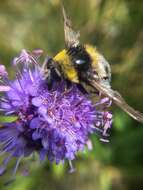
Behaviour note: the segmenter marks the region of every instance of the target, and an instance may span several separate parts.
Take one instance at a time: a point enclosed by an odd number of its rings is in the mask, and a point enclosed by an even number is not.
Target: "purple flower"
[[[0,110],[2,115],[15,115],[19,118],[15,122],[9,123],[1,123],[2,127],[0,129],[0,150],[1,154],[9,153],[8,155],[2,164],[0,171],[1,175],[4,171],[8,163],[13,157],[17,157],[17,162],[15,172],[21,159],[30,155],[36,151],[39,155],[40,160],[44,160],[47,156],[50,162],[56,162],[57,164],[61,161],[68,160],[71,166],[71,161],[74,160],[79,151],[83,151],[86,145],[91,149],[92,145],[89,139],[89,135],[92,133],[98,133],[104,136],[100,139],[104,141],[108,135],[107,130],[111,127],[112,119],[112,115],[105,109],[111,104],[108,98],[102,99],[94,105],[87,95],[83,94],[74,83],[69,88],[65,81],[55,82],[49,91],[43,71],[38,62],[39,54],[39,50],[30,54],[26,50],[22,50],[20,56],[14,59],[13,66],[16,70],[16,78],[13,80],[8,79],[7,73],[3,66],[0,67],[1,78],[2,84],[8,87],[8,90],[4,92],[0,99]]]

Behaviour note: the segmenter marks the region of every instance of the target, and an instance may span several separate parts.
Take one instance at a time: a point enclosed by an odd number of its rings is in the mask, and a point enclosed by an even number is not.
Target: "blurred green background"
[[[74,164],[76,168],[76,172],[72,174],[68,174],[68,168],[67,164],[58,166],[54,165],[51,166],[47,163],[42,164],[37,161],[23,162],[20,167],[16,181],[7,187],[3,185],[4,181],[9,180],[10,172],[0,178],[0,189],[15,190],[62,190],[66,189],[70,190],[74,189],[91,190],[131,190],[142,189],[143,173],[143,125],[138,123],[130,118],[118,108],[113,106],[113,112],[114,118],[113,127],[111,132],[110,143],[106,144],[100,142],[98,138],[94,136],[91,137],[93,144],[93,149],[90,153],[86,151],[78,157]],[[81,41],[84,43],[90,43],[96,46],[104,55],[111,65],[112,69],[112,84],[113,88],[118,90],[132,106],[143,112],[143,45],[143,0],[99,0],[68,0],[64,2],[65,7],[73,22],[76,30],[80,29],[81,35]],[[9,69],[12,58],[24,48],[30,50],[38,48],[42,49],[51,56],[55,55],[58,51],[64,48],[64,43],[63,24],[60,4],[60,0],[0,0],[0,63],[6,64]],[[25,177],[21,174],[25,163],[28,163],[25,167],[30,169],[29,175]]]

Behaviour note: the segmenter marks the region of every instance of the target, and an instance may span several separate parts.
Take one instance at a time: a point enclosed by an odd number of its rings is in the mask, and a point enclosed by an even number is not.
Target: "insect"
[[[51,58],[50,58],[46,61],[46,65],[48,73],[48,81],[49,85],[52,83],[53,79],[58,78],[56,79],[63,77],[69,81],[79,84],[85,84],[96,90],[101,93],[101,94],[110,98],[114,103],[131,116],[131,117],[140,122],[143,123],[143,114],[138,111],[134,110],[131,106],[129,106],[120,94],[120,93],[112,89],[110,84],[111,80],[111,71],[109,63],[106,60],[103,56],[103,55],[98,52],[93,46],[89,45],[82,45],[79,40],[80,35],[79,32],[74,31],[72,28],[71,20],[67,17],[64,7],[63,8],[64,28],[66,48],[59,52],[55,57]]]

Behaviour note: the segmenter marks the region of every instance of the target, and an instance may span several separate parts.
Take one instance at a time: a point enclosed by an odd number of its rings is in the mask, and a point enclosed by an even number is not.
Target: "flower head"
[[[70,161],[74,159],[78,151],[82,151],[89,142],[89,135],[92,133],[101,133],[105,138],[107,135],[107,130],[111,127],[112,115],[104,109],[108,107],[109,99],[105,98],[94,104],[92,102],[87,95],[83,94],[75,84],[72,84],[69,88],[65,81],[55,82],[50,90],[48,88],[47,81],[38,62],[39,54],[29,54],[26,50],[22,50],[20,56],[14,59],[14,63],[13,65],[16,69],[16,78],[13,80],[9,80],[7,74],[3,74],[2,81],[9,89],[5,92],[3,94],[0,99],[0,109],[3,115],[17,115],[17,120],[11,123],[2,123],[3,128],[0,128],[0,139],[1,153],[8,153],[9,155],[3,163],[1,168],[0,173],[4,171],[11,158],[15,157],[18,159],[17,164],[21,158],[26,157],[35,152],[39,153],[40,160],[43,160],[47,157],[51,162],[55,161],[57,164],[61,161],[68,160]],[[1,65],[0,69],[0,73],[6,73],[6,70]],[[97,108],[102,107],[102,110]]]

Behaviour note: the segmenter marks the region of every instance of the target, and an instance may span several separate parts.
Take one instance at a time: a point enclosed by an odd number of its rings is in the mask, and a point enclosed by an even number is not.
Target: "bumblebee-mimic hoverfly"
[[[80,34],[79,36],[79,32],[74,31],[72,28],[71,21],[67,16],[64,7],[63,8],[64,28],[66,48],[59,52],[56,56],[52,58],[48,58],[45,63],[47,72],[48,73],[47,78],[49,85],[51,84],[53,79],[57,78],[58,79],[63,77],[67,80],[71,82],[83,85],[85,84],[89,86],[97,91],[101,94],[108,97],[117,105],[123,110],[131,116],[131,117],[140,122],[143,123],[143,114],[138,111],[134,110],[131,106],[129,106],[120,94],[116,91],[112,89],[110,85],[111,77],[111,71],[109,63],[106,60],[103,56],[103,55],[98,52],[93,46],[89,45],[82,45],[79,40]]]

